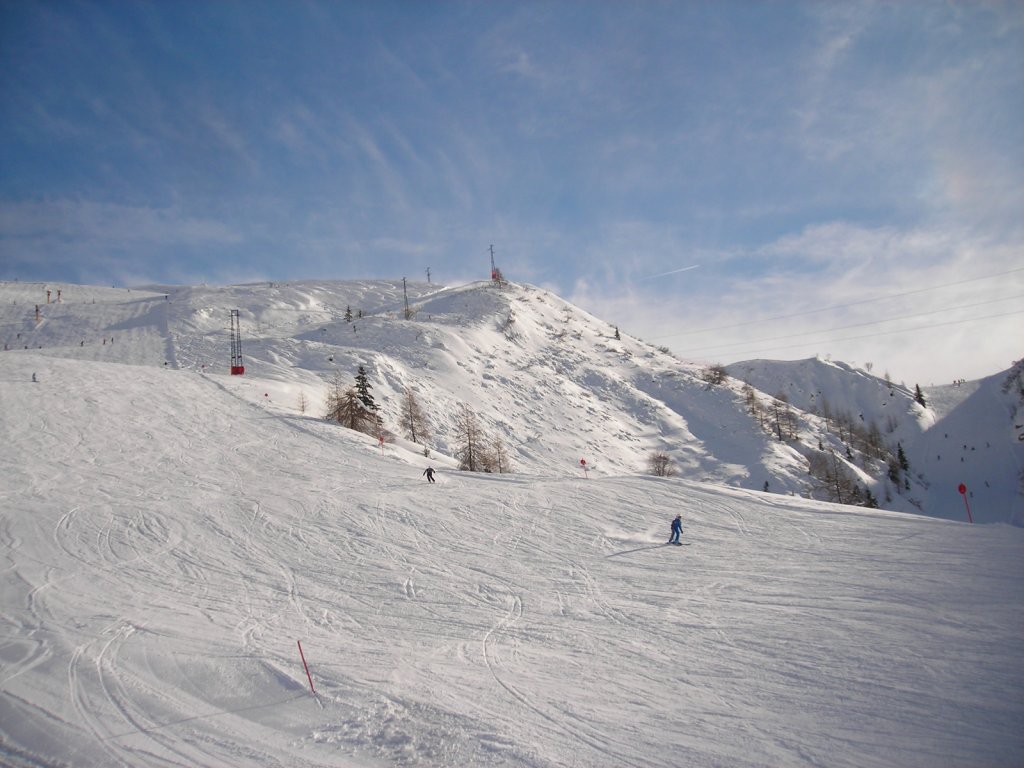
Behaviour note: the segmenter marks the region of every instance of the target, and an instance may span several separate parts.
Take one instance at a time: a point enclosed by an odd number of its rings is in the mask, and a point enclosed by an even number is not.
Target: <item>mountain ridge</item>
[[[148,286],[130,289],[61,285],[61,302],[41,305],[39,321],[27,316],[32,299],[44,296],[44,284],[3,283],[0,322],[7,331],[6,344],[39,347],[41,354],[223,373],[228,350],[228,309],[240,309],[246,377],[229,385],[246,393],[252,383],[276,408],[293,409],[301,396],[314,414],[321,409],[332,377],[351,378],[360,365],[367,369],[387,428],[400,433],[402,393],[413,391],[433,420],[433,454],[454,455],[456,438],[451,427],[462,404],[472,406],[488,432],[508,445],[516,472],[578,474],[582,458],[591,470],[612,474],[644,473],[651,453],[664,453],[681,475],[706,482],[820,498],[834,497],[825,480],[808,480],[808,464],[828,460],[852,483],[863,502],[866,491],[884,508],[962,520],[964,499],[937,479],[946,472],[926,435],[943,419],[913,401],[912,390],[843,363],[814,359],[790,362],[753,360],[725,366],[729,378],[711,385],[707,365],[679,360],[666,348],[646,344],[549,292],[532,286],[488,281],[452,287],[414,282],[368,280],[261,283],[233,286]],[[1024,522],[1018,476],[1024,457],[993,415],[981,435],[969,417],[946,423],[961,445],[985,444],[988,460],[999,454],[995,473],[964,455],[963,479],[974,493],[984,488],[976,520]],[[885,451],[858,453],[854,437],[828,420],[835,413],[850,416],[852,428],[877,429]],[[977,387],[992,390],[1005,374],[940,392],[944,407],[956,411]],[[777,394],[787,399],[793,436],[764,424],[764,410],[778,417]],[[899,446],[907,453],[910,467],[895,482],[886,467]],[[757,389],[756,399],[745,395],[743,381]],[[993,399],[1012,409],[1012,395]]]

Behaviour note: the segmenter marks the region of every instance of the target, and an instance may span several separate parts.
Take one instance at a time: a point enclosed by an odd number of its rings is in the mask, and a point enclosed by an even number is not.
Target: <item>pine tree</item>
[[[367,374],[363,366],[359,366],[355,381],[356,381],[355,388],[360,400],[367,410],[374,412],[379,411],[378,407],[370,393],[372,386],[368,383]]]
[[[347,428],[367,434],[377,434],[382,426],[379,418],[376,414],[365,407],[354,388],[343,389],[340,374],[336,373],[332,380],[326,399],[326,409],[325,418],[338,423]]]
[[[888,462],[888,467],[887,474],[890,481],[899,489],[900,487],[901,465],[898,459],[894,458],[890,458]]]
[[[897,458],[899,466],[904,472],[909,471],[909,463],[901,444],[902,443],[897,443]]]
[[[355,390],[350,388],[343,393],[338,410],[338,421],[347,428],[367,434],[375,434],[379,423],[377,416],[365,407]]]
[[[927,407],[927,403],[922,391],[919,385],[915,383],[915,391],[914,400],[918,403],[923,407]]]

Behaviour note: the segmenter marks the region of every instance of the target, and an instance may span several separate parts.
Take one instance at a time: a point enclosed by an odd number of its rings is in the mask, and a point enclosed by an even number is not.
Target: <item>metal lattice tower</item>
[[[494,259],[494,247],[492,243],[489,248],[491,260],[491,277],[492,281],[500,285],[504,283],[504,279],[500,270],[496,265]]]
[[[231,310],[230,318],[231,320],[231,367],[230,371],[232,375],[240,375],[244,374],[245,370],[242,358],[240,330],[239,309]]]

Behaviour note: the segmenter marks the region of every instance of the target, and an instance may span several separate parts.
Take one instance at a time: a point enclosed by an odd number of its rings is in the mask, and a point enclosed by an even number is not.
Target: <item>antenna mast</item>
[[[497,267],[494,260],[494,247],[492,243],[489,248],[491,260],[491,276],[492,282],[496,283],[500,286],[505,282],[501,271]]]

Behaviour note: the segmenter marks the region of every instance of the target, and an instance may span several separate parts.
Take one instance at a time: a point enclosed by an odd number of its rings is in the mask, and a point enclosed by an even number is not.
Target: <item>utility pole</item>
[[[411,311],[409,305],[406,286],[406,279],[407,278],[403,277],[403,290],[405,306],[405,318],[406,320],[410,319],[411,315]]]

